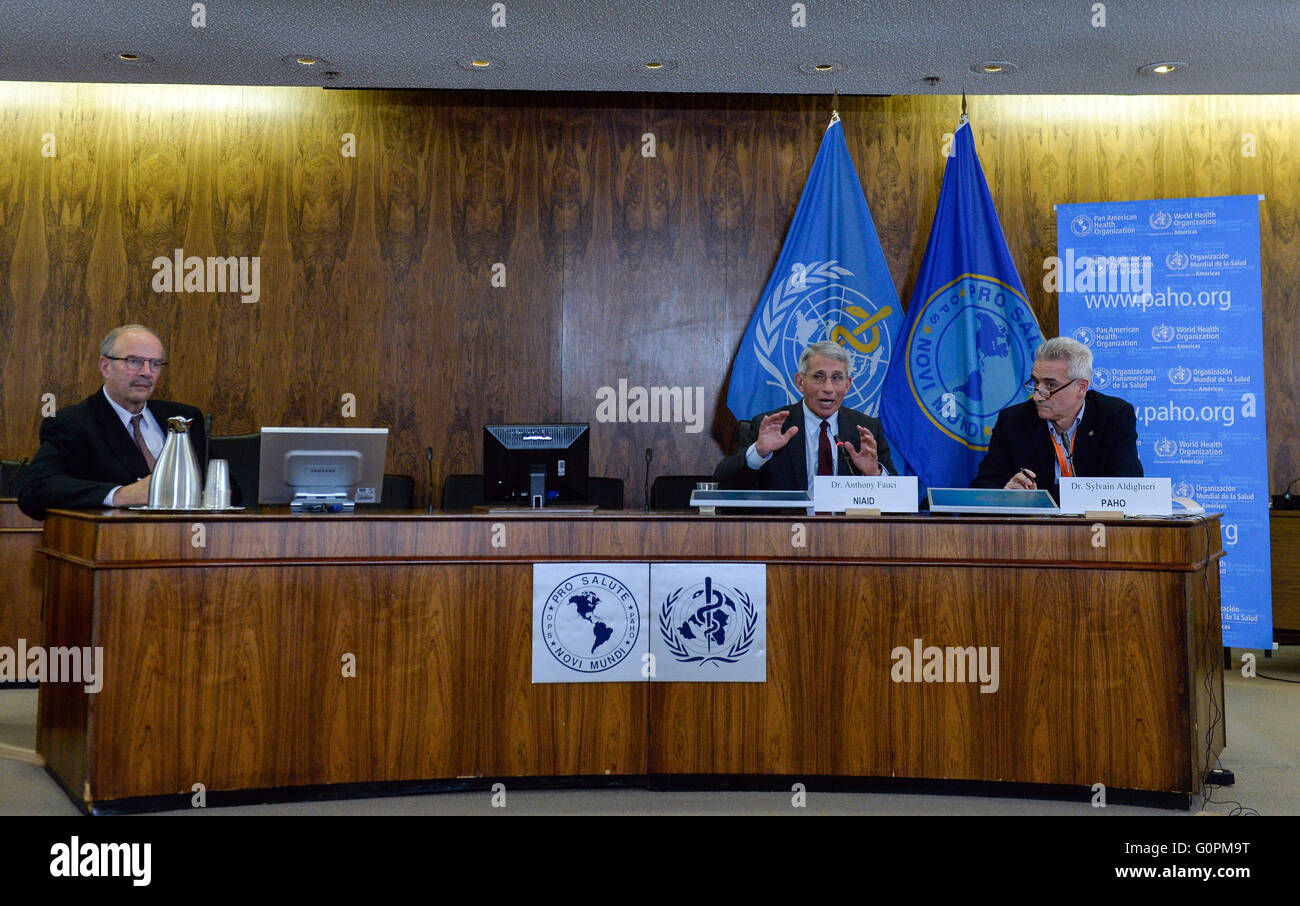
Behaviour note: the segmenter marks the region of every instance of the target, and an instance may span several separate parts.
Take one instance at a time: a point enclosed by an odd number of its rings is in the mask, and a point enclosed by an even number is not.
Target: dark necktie
[[[829,425],[827,420],[822,420],[818,451],[818,475],[834,475],[833,468],[832,448],[829,435]]]
[[[143,437],[141,429],[142,415],[136,413],[131,420],[134,442],[144,457],[151,474],[157,461],[149,449]]]

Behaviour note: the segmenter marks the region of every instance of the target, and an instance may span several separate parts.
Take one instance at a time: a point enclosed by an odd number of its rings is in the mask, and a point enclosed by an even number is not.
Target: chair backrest
[[[232,488],[232,499],[247,507],[257,507],[260,478],[260,451],[261,437],[260,433],[209,437],[208,445],[209,459],[224,459],[228,461]]]
[[[590,476],[588,480],[588,502],[594,504],[603,509],[624,509],[624,483],[622,479],[615,478]]]
[[[651,489],[651,510],[682,510],[690,508],[690,497],[697,482],[706,482],[714,480],[712,475],[661,475],[654,480]]]
[[[479,474],[449,474],[444,481],[441,509],[445,511],[467,511],[484,502],[483,491],[483,476]],[[588,501],[606,509],[622,509],[624,505],[624,484],[622,479],[602,477],[588,477]]]
[[[0,460],[0,497],[12,497],[11,486],[18,473],[29,460],[18,461]]]
[[[445,511],[468,511],[483,503],[483,474],[449,474],[445,478],[440,508]]]
[[[414,508],[415,480],[413,476],[401,474],[384,473],[380,503],[375,504],[357,504],[358,507],[373,507],[385,509],[409,510]]]

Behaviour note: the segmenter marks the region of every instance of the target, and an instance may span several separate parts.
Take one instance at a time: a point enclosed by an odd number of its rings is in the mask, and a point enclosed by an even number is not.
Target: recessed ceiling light
[[[304,53],[283,55],[280,59],[285,66],[295,70],[328,70],[332,68],[328,60],[316,54]]]
[[[630,72],[644,75],[648,73],[661,74],[678,68],[678,63],[674,61],[662,59],[648,61],[631,63],[627,68]]]
[[[110,52],[105,54],[104,58],[113,62],[133,66],[146,66],[154,63],[154,58],[146,54],[135,52],[125,51],[127,52]]]
[[[800,64],[800,70],[807,73],[815,73],[819,74],[844,71],[845,64],[838,62],[821,62],[817,63],[804,63]]]
[[[1000,75],[1006,75],[1015,72],[1018,68],[1016,64],[1008,61],[987,61],[974,64],[969,68],[974,72],[979,74]]]
[[[1156,63],[1148,64],[1139,68],[1138,73],[1144,75],[1166,75],[1182,69],[1186,68],[1188,63],[1179,61],[1166,61]]]
[[[472,71],[479,72],[500,70],[505,67],[499,59],[482,56],[480,57],[464,58],[457,60],[457,64],[460,68]]]

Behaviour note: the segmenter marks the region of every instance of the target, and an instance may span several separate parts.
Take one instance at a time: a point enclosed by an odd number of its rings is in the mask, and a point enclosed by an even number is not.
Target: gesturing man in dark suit
[[[758,415],[740,426],[738,449],[715,468],[715,477],[722,489],[804,490],[810,487],[810,476],[838,474],[882,475],[894,470],[878,419],[840,405],[851,386],[850,361],[844,349],[834,342],[818,342],[804,348],[794,382],[803,395],[802,403]]]
[[[13,487],[20,509],[34,519],[44,519],[47,509],[125,507],[148,504],[152,468],[164,445],[167,420],[177,415],[192,419],[189,431],[197,459],[203,469],[206,446],[202,414],[191,406],[151,399],[165,362],[163,345],[156,335],[142,325],[130,324],[112,330],[100,345],[99,367],[105,385],[80,403],[60,409],[55,416],[44,420],[40,429],[41,445],[32,461],[20,474]]]
[[[1031,400],[1001,410],[990,440],[990,447],[971,485],[978,488],[1047,489],[1059,503],[1059,484],[1061,476],[1110,477],[1139,477],[1145,474],[1137,453],[1136,413],[1129,402],[1088,389],[1092,375],[1092,355],[1088,347],[1072,339],[1057,336],[1038,347],[1031,380],[1026,383]]]

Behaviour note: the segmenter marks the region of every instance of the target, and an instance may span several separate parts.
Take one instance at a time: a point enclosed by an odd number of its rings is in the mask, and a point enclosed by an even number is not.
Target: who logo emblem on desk
[[[766,678],[766,576],[764,564],[705,563],[701,564],[655,564],[651,566],[651,593],[655,604],[656,628],[651,634],[650,649],[656,663],[657,681],[716,682],[764,682]]]
[[[533,683],[660,681],[715,682],[766,682],[766,567],[762,564],[682,563],[550,563],[533,565]]]

